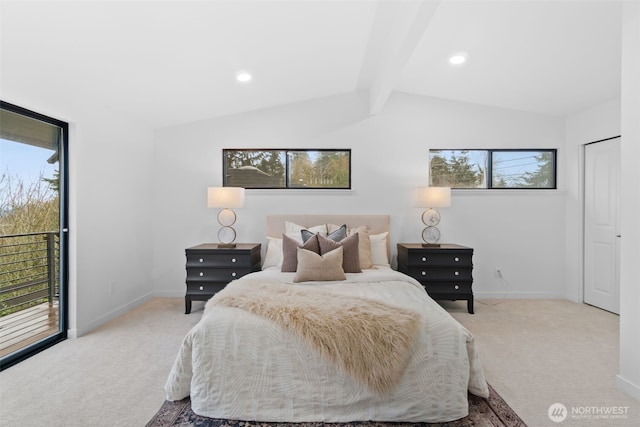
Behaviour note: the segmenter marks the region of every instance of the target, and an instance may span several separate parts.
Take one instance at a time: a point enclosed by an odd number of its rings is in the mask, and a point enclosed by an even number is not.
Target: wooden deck
[[[57,332],[59,329],[58,315],[59,311],[57,303],[51,305],[44,303],[6,316],[0,317],[0,357],[3,357],[26,346],[45,338]]]

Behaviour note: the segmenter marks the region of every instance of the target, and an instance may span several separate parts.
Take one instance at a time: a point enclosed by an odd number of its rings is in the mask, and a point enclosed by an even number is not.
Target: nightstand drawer
[[[187,268],[187,281],[204,281],[229,282],[239,278],[251,272],[251,268],[220,268],[216,269],[200,268]]]
[[[398,269],[419,281],[472,281],[472,269],[468,267],[454,268],[456,267],[426,267],[422,268],[418,267],[403,267]]]
[[[428,266],[464,266],[468,267],[472,266],[472,253],[468,252],[455,252],[451,251],[445,252],[429,252],[409,251],[407,263],[410,266],[417,266],[421,265]]]
[[[249,267],[253,264],[251,254],[193,254],[187,253],[186,258],[187,258],[186,265],[187,268],[212,268],[227,267],[236,265],[244,267]]]
[[[218,283],[205,282],[199,283],[187,282],[187,294],[192,295],[197,295],[208,296],[210,297],[217,292],[221,291],[226,286],[226,282],[216,282]]]
[[[472,282],[430,282],[423,285],[429,294],[433,293],[436,296],[440,294],[472,294]]]

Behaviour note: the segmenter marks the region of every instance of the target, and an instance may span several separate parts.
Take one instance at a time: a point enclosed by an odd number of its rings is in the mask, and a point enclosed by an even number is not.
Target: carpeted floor
[[[618,369],[618,316],[586,305],[564,300],[480,300],[476,301],[475,314],[468,314],[465,301],[441,301],[446,310],[474,334],[488,381],[525,423],[536,427],[637,427],[640,416],[640,402],[616,389],[615,380]],[[165,401],[164,385],[184,336],[201,319],[204,303],[196,301],[191,315],[184,315],[184,298],[155,298],[80,338],[67,340],[0,373],[0,426],[42,427],[122,427],[145,426]],[[568,410],[590,408],[624,408],[627,412],[624,418],[606,420],[601,417],[571,417],[559,424],[551,420],[547,412],[553,403],[563,403]]]
[[[416,427],[420,426],[445,427],[527,427],[518,416],[496,392],[490,385],[490,394],[488,400],[469,394],[469,415],[462,419],[450,422],[438,423],[401,423],[369,422],[327,423],[322,422],[312,423],[279,423],[251,422],[234,420],[214,419],[200,416],[193,413],[189,398],[174,402],[165,401],[159,411],[149,422],[146,427],[229,427],[363,427],[400,427],[407,426]]]

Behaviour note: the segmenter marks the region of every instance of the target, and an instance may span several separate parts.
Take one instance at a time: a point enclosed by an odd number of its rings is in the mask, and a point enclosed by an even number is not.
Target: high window
[[[223,149],[223,185],[248,188],[295,189],[351,189],[351,151],[346,149]]]
[[[557,149],[497,149],[475,150],[438,150],[429,150],[429,183],[433,186],[442,186],[461,189],[556,189],[556,165]]]

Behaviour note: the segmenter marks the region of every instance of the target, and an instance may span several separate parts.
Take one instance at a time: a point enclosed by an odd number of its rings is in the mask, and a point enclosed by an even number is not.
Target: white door
[[[591,144],[585,146],[585,246],[584,299],[585,303],[619,314],[619,263],[618,192],[620,177],[620,137],[613,139]]]

